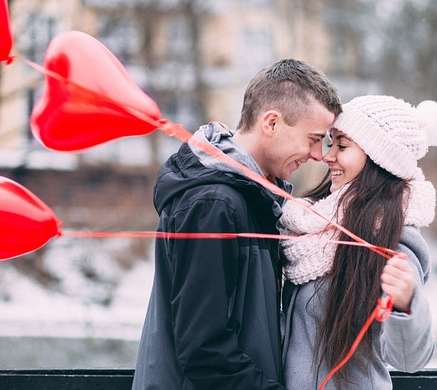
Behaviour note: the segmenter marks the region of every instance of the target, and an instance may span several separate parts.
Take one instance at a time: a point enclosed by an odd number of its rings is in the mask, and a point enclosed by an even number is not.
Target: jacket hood
[[[196,131],[188,142],[190,148],[197,157],[203,166],[216,169],[220,171],[240,173],[239,171],[203,151],[197,147],[194,140],[209,144],[219,149],[225,154],[249,168],[256,173],[263,176],[263,173],[260,167],[255,160],[242,146],[235,143],[233,136],[234,136],[235,132],[220,122],[211,122],[200,127],[198,131]]]
[[[154,205],[159,215],[165,206],[172,198],[189,189],[196,186],[212,184],[225,184],[233,187],[240,191],[252,199],[257,199],[261,206],[270,208],[275,218],[279,218],[282,213],[281,207],[283,202],[282,198],[274,194],[259,184],[235,172],[217,169],[217,166],[211,167],[206,167],[200,163],[199,159],[193,152],[188,144],[183,144],[180,148],[178,152],[171,156],[163,166],[159,172],[156,184],[154,190]],[[292,185],[279,179],[277,185],[288,192],[291,192]]]

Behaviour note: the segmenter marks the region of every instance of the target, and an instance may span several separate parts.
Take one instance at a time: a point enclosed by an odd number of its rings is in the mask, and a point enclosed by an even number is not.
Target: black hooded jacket
[[[155,278],[138,354],[133,390],[171,389],[210,390],[243,389],[283,390],[280,342],[279,303],[281,269],[276,239],[233,239],[179,240],[161,239],[156,241]],[[261,186],[240,175],[204,167],[185,143],[176,154],[171,157],[161,169],[155,189],[154,200],[155,207],[160,216],[159,230],[170,232],[241,232],[278,233],[276,223],[281,214],[280,205],[282,201]]]

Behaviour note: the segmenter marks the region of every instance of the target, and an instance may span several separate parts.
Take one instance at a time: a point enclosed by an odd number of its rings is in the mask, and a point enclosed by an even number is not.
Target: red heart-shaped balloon
[[[124,67],[110,51],[96,39],[82,32],[72,31],[58,35],[50,44],[46,54],[44,66],[46,73],[44,93],[33,111],[31,121],[33,133],[46,147],[60,151],[79,151],[121,137],[148,134],[157,128],[156,121],[160,119],[160,111],[156,103],[141,90],[128,75]],[[146,115],[153,123],[149,123],[137,117],[134,112]]]
[[[4,260],[19,256],[36,250],[43,246],[52,238],[61,235],[61,224],[56,217],[52,210],[33,194],[28,190],[19,184],[7,178],[0,177],[0,260]]]
[[[10,26],[8,7],[7,0],[0,0],[0,61],[10,61],[10,52],[12,48],[12,36]]]

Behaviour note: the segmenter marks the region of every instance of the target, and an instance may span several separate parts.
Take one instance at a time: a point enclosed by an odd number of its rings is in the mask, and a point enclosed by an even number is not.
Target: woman
[[[335,122],[330,135],[332,143],[324,159],[329,168],[327,180],[305,198],[314,209],[371,243],[405,253],[409,259],[394,257],[387,261],[381,256],[363,247],[333,244],[331,240],[351,241],[349,237],[333,228],[326,222],[294,202],[286,202],[281,220],[285,233],[300,236],[298,240],[288,240],[283,243],[285,284],[284,305],[287,315],[284,344],[284,357],[286,383],[289,390],[316,389],[328,372],[342,360],[382,293],[392,296],[395,310],[387,321],[373,324],[353,358],[324,389],[373,389],[378,390],[393,389],[386,364],[403,371],[414,371],[424,367],[433,355],[430,313],[422,289],[430,271],[427,247],[418,229],[431,223],[434,217],[435,191],[431,183],[425,180],[416,162],[428,151],[429,142],[425,137],[431,127],[437,132],[437,122],[430,122],[429,107],[434,117],[437,112],[436,103],[426,102],[418,110],[401,100],[385,96],[362,96],[354,99],[343,106],[343,112]]]

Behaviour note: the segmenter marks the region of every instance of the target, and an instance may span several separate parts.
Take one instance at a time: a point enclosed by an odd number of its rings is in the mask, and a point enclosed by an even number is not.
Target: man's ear
[[[280,113],[278,111],[274,110],[269,110],[264,112],[263,112],[260,119],[261,121],[261,128],[263,133],[267,136],[271,137],[275,135],[277,131],[277,127],[276,126],[278,122],[280,117]]]

